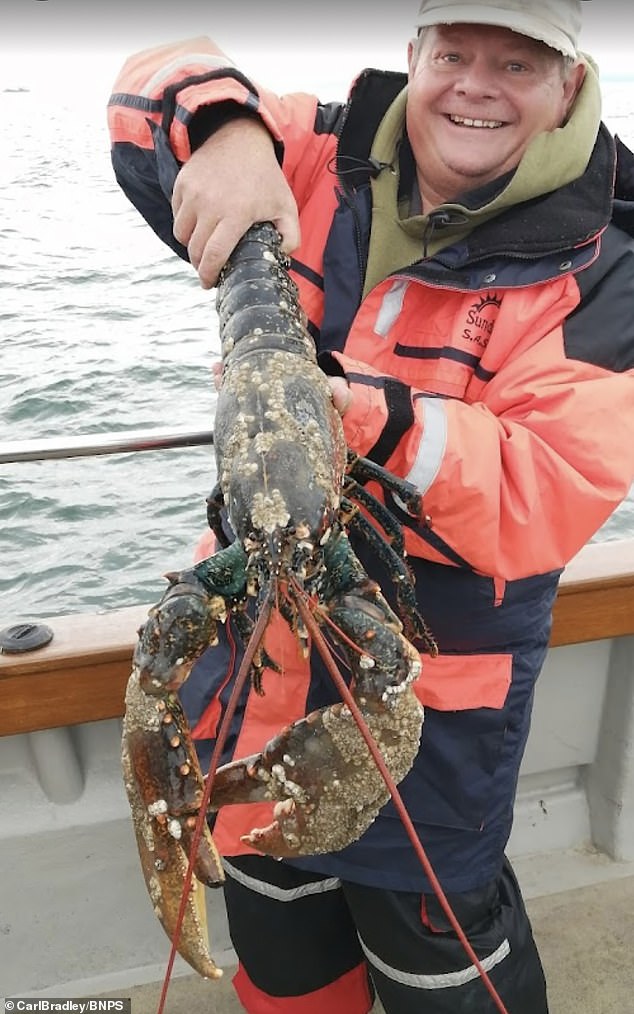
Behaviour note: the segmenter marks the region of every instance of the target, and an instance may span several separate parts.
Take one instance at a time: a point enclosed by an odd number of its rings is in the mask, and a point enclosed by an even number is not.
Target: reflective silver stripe
[[[377,335],[385,338],[393,324],[401,312],[404,299],[409,283],[407,280],[400,279],[394,282],[382,300],[381,306],[378,313],[374,330]]]
[[[390,979],[404,985],[425,990],[441,989],[461,986],[479,977],[479,972],[475,965],[471,965],[459,971],[439,974],[421,974],[405,972],[388,965],[369,950],[360,938],[361,947],[371,965]],[[487,972],[500,963],[510,954],[511,949],[508,939],[505,939],[499,947],[492,954],[481,960],[482,967]]]
[[[439,399],[424,397],[424,429],[415,460],[409,472],[404,478],[415,485],[421,494],[425,493],[436,477],[442,463],[446,448],[447,438],[447,420],[445,408],[443,401]]]
[[[232,67],[236,66],[227,58],[207,53],[190,53],[188,54],[180,54],[167,64],[159,69],[147,82],[139,94],[145,97],[149,97],[156,91],[163,81],[171,76],[175,70],[182,66],[196,64],[211,70],[215,70],[225,67]]]
[[[223,858],[222,863],[227,875],[248,889],[261,895],[283,902],[291,902],[303,897],[327,892],[339,889],[341,885],[339,878],[330,878],[320,881],[306,884],[290,889],[284,889],[257,879],[234,867],[227,859]]]

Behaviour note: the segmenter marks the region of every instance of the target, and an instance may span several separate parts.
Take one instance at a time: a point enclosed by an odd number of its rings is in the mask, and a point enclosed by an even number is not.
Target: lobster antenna
[[[344,702],[350,710],[383,779],[408,836],[443,910],[467,955],[479,974],[496,1007],[500,1014],[509,1014],[507,1009],[467,938],[441,886],[419,838],[400,794],[381,753],[365,721],[351,692],[334,663],[327,643],[303,598],[301,586],[291,576],[291,582],[295,591],[297,607]]]

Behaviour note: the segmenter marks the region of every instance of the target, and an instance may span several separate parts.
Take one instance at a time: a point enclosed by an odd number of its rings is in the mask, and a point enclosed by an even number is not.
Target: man
[[[577,0],[422,1],[409,52],[409,76],[367,70],[356,79],[347,105],[324,105],[304,94],[279,98],[251,83],[212,43],[201,38],[132,58],[122,71],[110,109],[114,167],[120,184],[161,238],[195,266],[204,287],[211,287],[234,244],[252,222],[272,219],[281,233],[350,446],[417,484],[433,527],[389,504],[404,527],[421,610],[440,646],[440,658],[426,661],[418,690],[426,715],[420,754],[400,788],[421,839],[460,921],[510,1014],[546,1014],[544,978],[519,889],[505,856],[519,766],[528,733],[534,685],[547,650],[551,611],[560,572],[625,496],[634,477],[631,440],[634,411],[634,245],[632,241],[634,159],[600,124],[599,86],[593,64],[576,52],[581,12]],[[336,854],[283,863],[240,851],[239,834],[253,825],[248,813],[220,813],[215,832],[227,861],[227,908],[240,967],[234,982],[245,1009],[255,1014],[330,1010],[334,1014],[366,1014],[376,989],[388,1014],[486,1014],[496,1008],[449,927],[391,805],[387,805],[363,839]],[[207,653],[192,675],[185,699],[205,756],[225,700],[229,646]],[[239,757],[249,722],[263,723],[278,690],[271,684],[267,696],[246,712],[234,755]],[[316,665],[304,675],[307,707],[325,703],[329,692]],[[379,564],[360,548],[367,570],[389,587]]]

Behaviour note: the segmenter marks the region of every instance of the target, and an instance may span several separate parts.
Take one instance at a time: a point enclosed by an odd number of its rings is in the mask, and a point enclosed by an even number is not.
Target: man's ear
[[[418,58],[420,50],[420,45],[417,39],[410,39],[407,51],[408,73],[408,79],[411,80]]]
[[[586,75],[586,65],[584,61],[580,59],[572,66],[564,83],[564,94],[566,105],[566,119],[569,115],[575,100],[581,88]]]

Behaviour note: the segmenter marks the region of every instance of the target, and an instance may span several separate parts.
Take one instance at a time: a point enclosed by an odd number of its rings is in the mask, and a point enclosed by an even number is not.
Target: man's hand
[[[346,380],[342,377],[329,377],[328,382],[331,388],[332,400],[335,408],[342,417],[350,407],[352,400],[352,394],[349,386]]]
[[[172,199],[175,238],[187,248],[190,260],[197,271],[203,288],[215,286],[220,271],[239,240],[249,227],[257,222],[272,221],[282,236],[282,248],[288,254],[300,244],[300,234],[297,208],[294,197],[275,156],[272,138],[264,125],[256,119],[240,118],[223,125],[192,154],[177,176]]]

